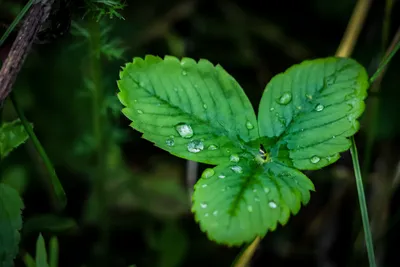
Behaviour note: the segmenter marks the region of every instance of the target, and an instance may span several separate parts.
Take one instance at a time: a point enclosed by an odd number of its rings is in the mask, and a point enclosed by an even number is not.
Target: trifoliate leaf
[[[143,133],[144,138],[153,142],[159,147],[177,156],[187,159],[210,164],[218,164],[229,160],[230,155],[246,152],[245,143],[258,137],[258,130],[256,118],[251,104],[238,83],[219,65],[215,66],[206,60],[195,61],[189,58],[183,58],[180,62],[176,57],[167,56],[163,59],[153,56],[147,56],[144,60],[140,58],[135,58],[132,63],[128,63],[121,72],[118,84],[120,91],[118,96],[124,107],[123,112],[132,122],[131,127]]]
[[[273,78],[264,93],[260,104],[258,128],[255,124],[253,109],[237,82],[218,65],[214,66],[206,60],[195,61],[187,58],[180,61],[172,57],[161,58],[149,56],[143,60],[138,58],[126,65],[121,74],[119,99],[127,107],[122,111],[132,121],[132,127],[144,133],[143,137],[175,155],[200,162],[218,165],[214,168],[206,169],[194,189],[192,210],[203,231],[207,232],[208,238],[229,245],[240,245],[275,229],[278,223],[284,225],[292,214],[297,214],[302,204],[307,204],[310,198],[310,191],[314,190],[313,183],[297,169],[319,169],[337,160],[339,153],[348,149],[350,145],[348,138],[358,130],[359,125],[356,119],[363,113],[368,81],[365,69],[353,60],[337,58],[319,59],[302,63]]]
[[[226,164],[222,164],[212,169],[206,169],[201,178],[195,186],[193,197],[193,211],[203,231],[207,232],[209,238],[218,242],[231,245],[239,245],[245,242],[250,242],[257,236],[264,236],[268,230],[274,231],[278,223],[286,224],[291,213],[295,214],[299,211],[301,203],[307,204],[310,198],[309,190],[314,190],[314,186],[304,174],[292,168],[273,162],[262,164],[242,157],[238,162],[233,162]]]
[[[364,110],[365,105],[363,101],[367,95],[366,91],[369,85],[367,73],[363,67],[351,58],[330,58],[307,61],[289,68],[286,72],[275,76],[267,86],[261,100],[258,118],[260,135],[272,138],[277,138],[277,142],[274,148],[286,147],[295,168],[303,170],[312,170],[319,169],[336,161],[339,157],[339,153],[347,150],[351,147],[349,137],[355,134],[359,128],[358,119]]]
[[[0,155],[1,159],[2,159],[8,155],[11,151],[23,143],[28,139],[28,136],[20,120],[19,119],[9,123],[3,123],[0,128]]]
[[[23,202],[16,190],[6,184],[0,183],[0,266],[5,267],[10,267],[14,266],[13,261],[18,252],[19,248],[20,234],[19,232],[22,226],[22,218],[21,211],[24,207]]]

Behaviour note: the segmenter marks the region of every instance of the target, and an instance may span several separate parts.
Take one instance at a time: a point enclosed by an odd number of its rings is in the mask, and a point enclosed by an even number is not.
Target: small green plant
[[[144,59],[136,58],[125,66],[120,74],[118,97],[124,106],[123,112],[132,122],[131,126],[142,133],[144,138],[174,155],[186,159],[217,166],[205,170],[195,186],[192,210],[202,230],[206,232],[209,238],[219,243],[230,245],[241,245],[276,229],[278,223],[285,225],[291,214],[297,214],[302,204],[307,204],[315,185],[300,171],[320,169],[337,161],[342,153],[351,147],[350,138],[359,130],[358,119],[364,110],[369,82],[365,68],[352,59],[332,57],[307,61],[289,68],[286,72],[276,75],[266,87],[261,100],[257,118],[249,100],[238,83],[219,65],[215,66],[203,58],[197,62],[189,58],[178,59],[169,55],[164,58],[148,55]]]

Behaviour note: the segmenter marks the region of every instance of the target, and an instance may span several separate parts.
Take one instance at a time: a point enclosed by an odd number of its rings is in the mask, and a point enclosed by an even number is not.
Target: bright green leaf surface
[[[237,82],[218,65],[214,66],[206,60],[195,61],[187,58],[180,61],[173,57],[160,58],[149,56],[144,59],[136,58],[124,68],[118,83],[120,90],[119,99],[127,107],[122,111],[132,122],[132,127],[143,133],[143,137],[175,155],[200,162],[218,165],[214,168],[206,169],[195,187],[192,210],[203,231],[213,240],[230,245],[240,245],[277,228],[278,223],[285,225],[291,214],[297,214],[302,204],[307,204],[310,198],[310,191],[314,190],[313,183],[297,169],[319,169],[337,160],[340,153],[351,147],[348,138],[359,129],[357,118],[363,113],[368,81],[366,70],[352,59],[329,58],[303,62],[274,77],[268,85],[261,100],[257,128],[252,107]],[[265,151],[257,151],[262,143]]]
[[[355,61],[347,58],[327,58],[303,62],[290,68],[284,73],[275,76],[267,86],[261,100],[258,118],[261,136],[274,137],[278,138],[277,146],[286,145],[294,167],[304,170],[312,170],[319,169],[336,161],[339,157],[339,153],[348,150],[350,146],[349,137],[355,134],[359,128],[358,118],[364,110],[365,105],[363,101],[367,95],[368,81],[368,76],[364,68]]]
[[[277,163],[271,163],[260,165],[254,161],[250,161],[242,158],[238,163],[223,164],[211,169],[205,170],[201,178],[195,186],[193,209],[203,231],[207,232],[210,239],[232,245],[239,245],[243,243],[252,241],[257,235],[264,236],[270,228],[271,232],[277,227],[277,223],[285,224],[288,220],[291,213],[295,214],[299,211],[301,203],[307,204],[310,198],[309,190],[314,190],[313,183],[303,174],[296,170]]]
[[[28,139],[28,136],[20,120],[16,120],[10,123],[3,123],[3,124],[0,129],[0,157],[3,158],[7,156],[11,151],[23,143]]]
[[[228,161],[231,154],[238,154],[244,151],[244,143],[259,137],[256,118],[251,104],[238,83],[219,65],[215,66],[206,60],[195,61],[184,57],[181,62],[176,57],[166,56],[164,60],[158,57],[148,56],[144,60],[136,57],[132,63],[128,63],[121,73],[118,83],[120,91],[118,95],[120,100],[126,107],[122,111],[132,122],[131,126],[144,134],[143,137],[153,142],[159,147],[177,156],[187,159],[210,164],[217,164]]]
[[[18,252],[18,247],[20,239],[20,235],[19,231],[22,226],[22,220],[21,211],[24,207],[23,202],[16,190],[6,184],[0,183],[0,266],[5,267],[14,266],[13,261]]]

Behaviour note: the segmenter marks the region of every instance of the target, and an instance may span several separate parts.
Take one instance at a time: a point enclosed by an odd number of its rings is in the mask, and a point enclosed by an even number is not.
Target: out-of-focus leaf
[[[28,139],[28,135],[25,130],[20,120],[18,118],[16,121],[3,123],[0,129],[0,155],[1,159],[2,159],[8,155],[12,150],[16,148],[23,143]]]
[[[0,183],[0,266],[5,267],[10,267],[14,266],[13,261],[18,252],[20,239],[20,234],[19,232],[22,226],[22,218],[21,211],[24,206],[23,202],[17,191],[11,187],[5,184]]]
[[[76,221],[74,219],[66,217],[61,217],[56,215],[50,214],[45,214],[43,215],[38,215],[30,218],[25,222],[23,230],[24,233],[37,232],[62,232],[78,228]]]

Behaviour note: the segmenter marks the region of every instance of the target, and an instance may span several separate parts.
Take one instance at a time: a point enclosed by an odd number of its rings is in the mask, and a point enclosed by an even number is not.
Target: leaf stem
[[[35,148],[42,160],[49,174],[54,195],[57,201],[57,208],[61,210],[65,208],[67,201],[66,195],[62,185],[59,180],[52,164],[44,149],[34,132],[31,125],[27,120],[22,110],[19,105],[17,100],[13,92],[11,92],[10,97],[15,110],[19,117],[23,125]]]
[[[376,265],[375,257],[374,252],[373,241],[369,223],[369,219],[367,206],[365,196],[362,177],[359,162],[357,149],[354,137],[351,137],[351,146],[350,150],[352,158],[355,175],[356,183],[362,218],[362,222],[363,224],[367,250],[369,262],[369,267],[375,267]]]
[[[28,11],[29,9],[32,5],[35,0],[30,0],[23,8],[16,17],[6,31],[2,36],[0,40],[0,47],[8,37],[9,35],[14,29],[17,25],[22,19]]]
[[[261,240],[261,238],[260,237],[256,237],[252,243],[251,243],[243,249],[241,253],[239,254],[235,260],[232,265],[232,267],[247,267],[258,246]]]
[[[370,229],[368,211],[365,196],[363,185],[363,181],[361,173],[355,139],[353,135],[351,139],[351,146],[350,150],[352,157],[353,166],[355,174],[357,190],[362,219],[369,262],[369,267],[375,267],[376,265],[373,243],[371,231]],[[351,55],[368,12],[372,0],[358,0],[347,28],[340,45],[336,53],[336,56],[343,57],[347,57]]]

